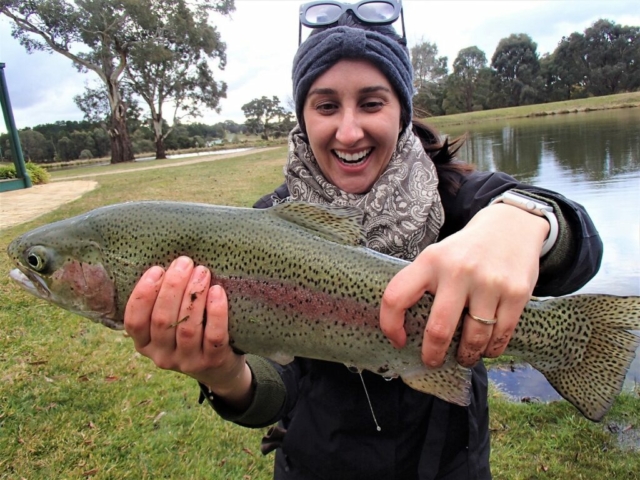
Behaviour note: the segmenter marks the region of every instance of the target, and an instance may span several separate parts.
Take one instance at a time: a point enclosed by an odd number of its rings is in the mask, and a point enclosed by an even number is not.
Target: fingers
[[[206,309],[207,313],[207,319],[202,346],[205,355],[210,356],[216,352],[220,352],[225,347],[229,347],[228,320],[228,306],[226,294],[223,288],[219,285],[215,285],[210,287],[208,292]]]
[[[211,277],[209,270],[203,266],[197,266],[193,270],[181,301],[176,328],[176,342],[177,348],[185,351],[198,352],[202,350],[203,325],[205,308]]]
[[[445,282],[439,285],[433,302],[423,339],[421,352],[423,364],[432,367],[438,367],[443,364],[452,339],[457,327],[466,302],[466,292],[458,285]]]
[[[456,357],[459,364],[466,367],[471,367],[481,359],[491,340],[493,333],[496,328],[498,321],[493,325],[487,324],[499,319],[496,318],[499,298],[494,294],[495,290],[487,289],[481,289],[469,299],[468,314],[465,315],[463,326],[462,334]],[[474,319],[471,313],[479,319]]]
[[[157,298],[153,309],[150,330],[151,340],[157,350],[173,350],[176,346],[176,327],[185,321],[185,316],[180,317],[182,301],[194,268],[193,261],[187,257],[180,257],[174,260],[166,272]]]
[[[389,283],[386,288],[381,301],[380,324],[381,329],[395,348],[403,348],[406,342],[406,332],[404,327],[406,310],[418,302],[430,285],[426,281],[429,277],[424,272],[426,266],[418,266],[417,262],[413,262],[396,274]]]
[[[124,326],[127,333],[133,340],[137,350],[142,349],[148,345],[150,341],[150,319],[158,293],[159,293],[165,271],[160,266],[154,266],[147,270],[143,275],[135,287],[126,305],[124,317]]]
[[[501,300],[496,314],[498,321],[494,326],[490,341],[483,355],[489,358],[495,358],[503,354],[517,326],[523,311],[527,303],[531,297],[532,289],[525,287],[521,291]]]

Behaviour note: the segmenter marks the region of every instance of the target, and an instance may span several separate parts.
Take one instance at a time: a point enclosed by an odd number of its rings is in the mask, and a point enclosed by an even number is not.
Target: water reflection
[[[500,170],[511,174],[524,181],[529,181],[537,175],[543,163],[551,161],[573,174],[585,174],[590,181],[604,180],[613,175],[640,170],[640,109],[634,108],[575,114],[557,115],[527,119],[519,119],[502,122],[489,122],[479,125],[449,128],[444,133],[455,137],[467,133],[468,138],[461,150],[461,157],[475,164],[482,170]]]
[[[528,119],[489,123],[472,127],[467,131],[468,137],[461,151],[462,158],[475,164],[482,170],[502,170],[525,182],[557,191],[585,206],[592,218],[606,246],[600,272],[579,292],[640,296],[640,108],[600,112],[560,115]],[[518,368],[515,372],[496,370],[490,372],[490,378],[508,393],[516,397],[534,397],[547,400],[559,398],[540,374],[531,368]],[[625,389],[640,384],[640,354],[632,365],[625,384]],[[458,128],[444,132],[456,137],[466,132]]]

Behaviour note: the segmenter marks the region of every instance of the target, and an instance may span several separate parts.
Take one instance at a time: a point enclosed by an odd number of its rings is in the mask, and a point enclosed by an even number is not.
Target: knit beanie
[[[404,127],[410,124],[412,118],[413,70],[408,50],[395,39],[373,30],[343,26],[339,26],[313,32],[299,48],[294,58],[292,75],[293,81],[293,92],[298,122],[304,131],[303,109],[307,94],[315,80],[339,61],[344,59],[367,60],[377,67],[385,76],[393,87],[399,99],[401,107],[401,119]]]

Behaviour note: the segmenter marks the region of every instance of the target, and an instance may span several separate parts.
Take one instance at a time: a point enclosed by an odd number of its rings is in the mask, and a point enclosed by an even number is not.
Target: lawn
[[[264,457],[258,452],[263,429],[252,431],[221,421],[209,407],[197,405],[198,390],[195,382],[175,373],[162,371],[134,351],[131,339],[27,295],[9,281],[7,274],[11,267],[5,254],[0,257],[0,479],[158,479],[271,479],[272,456]],[[640,388],[622,396],[601,425],[589,422],[565,401],[551,404],[509,402],[495,390],[491,395],[492,465],[496,479],[640,479]],[[99,206],[126,201],[153,199],[205,202],[249,207],[258,197],[281,184],[286,146],[269,151],[199,164],[99,176],[99,187],[81,198],[27,224],[0,231],[0,248],[3,252],[12,238],[36,226],[74,215]],[[78,176],[79,169],[64,174]]]

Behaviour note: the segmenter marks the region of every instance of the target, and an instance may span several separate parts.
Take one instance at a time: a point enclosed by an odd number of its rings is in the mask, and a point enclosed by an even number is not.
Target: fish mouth
[[[37,277],[35,282],[21,270],[18,267],[9,271],[9,277],[16,283],[29,293],[39,298],[46,300],[51,300],[51,293],[42,280]]]

